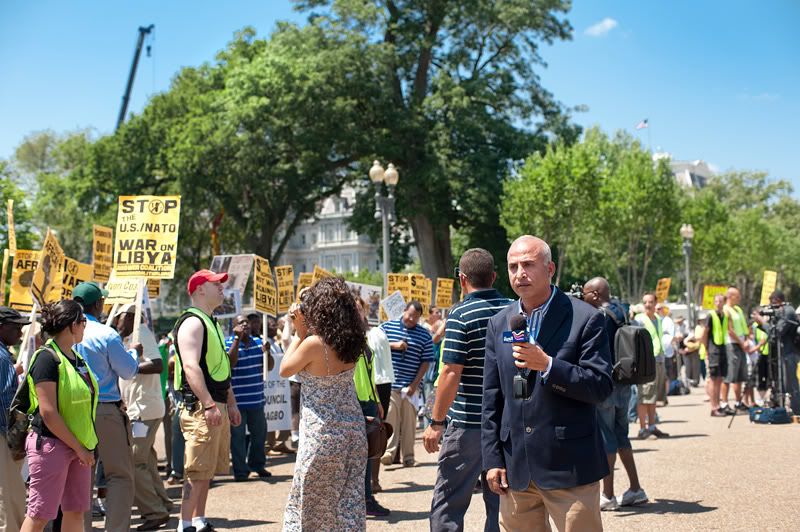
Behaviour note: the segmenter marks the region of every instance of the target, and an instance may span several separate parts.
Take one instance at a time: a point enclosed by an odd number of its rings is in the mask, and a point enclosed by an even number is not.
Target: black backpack
[[[601,309],[605,316],[617,324],[618,329],[613,340],[615,352],[615,357],[612,374],[615,381],[622,384],[642,384],[651,382],[655,379],[656,371],[656,363],[653,351],[652,337],[645,327],[631,324],[626,320],[621,322],[616,315],[605,307]]]

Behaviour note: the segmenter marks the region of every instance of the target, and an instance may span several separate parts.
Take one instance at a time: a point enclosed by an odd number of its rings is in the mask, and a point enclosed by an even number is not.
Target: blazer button
[[[532,433],[533,429],[532,427],[528,426],[525,429],[527,434],[528,433]]]

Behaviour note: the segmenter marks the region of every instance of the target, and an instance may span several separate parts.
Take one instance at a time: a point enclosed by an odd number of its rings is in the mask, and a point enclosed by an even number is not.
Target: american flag
[[[644,129],[648,127],[648,119],[644,119],[636,125],[635,129],[637,130]]]

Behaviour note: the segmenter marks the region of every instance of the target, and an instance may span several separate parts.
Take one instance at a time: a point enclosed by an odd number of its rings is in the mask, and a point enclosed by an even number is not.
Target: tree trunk
[[[452,278],[452,257],[450,237],[450,227],[446,224],[433,225],[428,217],[422,214],[417,214],[411,220],[412,230],[421,261],[423,273],[435,282],[436,277]]]

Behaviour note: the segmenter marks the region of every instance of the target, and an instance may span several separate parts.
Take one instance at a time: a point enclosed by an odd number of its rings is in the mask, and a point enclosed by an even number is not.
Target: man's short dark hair
[[[261,315],[260,313],[252,312],[246,315],[247,320],[261,319]]]
[[[423,309],[421,304],[420,302],[416,300],[411,300],[406,306],[405,310],[407,310],[411,307],[413,307],[418,313],[422,314]]]
[[[775,290],[770,294],[769,299],[776,299],[782,302],[786,302],[785,295],[783,292],[779,290]]]
[[[465,275],[470,285],[475,288],[490,288],[493,283],[493,279],[495,268],[493,257],[487,250],[480,248],[471,248],[464,252],[459,262],[459,271]]]

